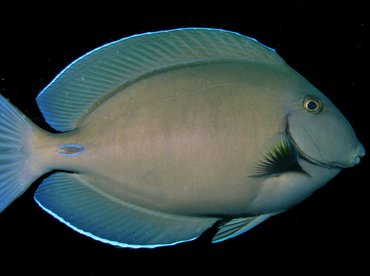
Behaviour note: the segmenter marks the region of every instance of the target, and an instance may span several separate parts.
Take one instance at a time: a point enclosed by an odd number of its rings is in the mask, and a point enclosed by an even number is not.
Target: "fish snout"
[[[365,156],[366,151],[362,144],[360,143],[358,143],[354,150],[350,152],[352,152],[349,157],[341,161],[329,162],[323,162],[323,164],[327,164],[329,168],[336,168],[343,169],[352,167],[360,163],[361,159],[361,158]]]
[[[352,167],[356,165],[361,162],[361,158],[365,156],[366,151],[364,147],[361,143],[358,143],[358,144],[352,154],[348,161],[343,167],[345,168]]]
[[[359,143],[356,148],[352,155],[351,161],[348,163],[349,167],[355,166],[356,165],[360,163],[361,159],[361,158],[365,156],[366,151],[362,144],[360,143]]]

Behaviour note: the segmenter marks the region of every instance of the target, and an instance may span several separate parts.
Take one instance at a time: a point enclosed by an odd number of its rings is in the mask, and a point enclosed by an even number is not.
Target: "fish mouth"
[[[256,166],[256,173],[250,177],[257,177],[278,176],[284,173],[291,172],[295,172],[310,175],[301,167],[299,160],[303,160],[313,165],[328,169],[341,169],[345,168],[343,165],[335,162],[323,162],[305,153],[293,138],[292,133],[290,132],[288,119],[285,117],[285,124],[281,137],[276,144],[267,151]]]

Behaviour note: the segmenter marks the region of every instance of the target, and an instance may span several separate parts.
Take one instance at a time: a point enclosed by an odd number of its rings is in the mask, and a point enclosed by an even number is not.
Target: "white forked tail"
[[[29,146],[28,146],[33,127],[33,124],[17,109],[8,102],[5,98],[0,95],[0,213],[27,189],[37,177],[30,165],[28,158],[29,154]]]

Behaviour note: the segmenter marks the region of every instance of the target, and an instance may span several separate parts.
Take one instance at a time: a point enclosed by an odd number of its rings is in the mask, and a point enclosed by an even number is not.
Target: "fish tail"
[[[16,108],[7,101],[4,97],[0,95],[0,212],[1,212],[27,189],[42,173],[38,172],[37,165],[30,157],[31,155],[31,140],[32,135],[38,127],[35,125],[24,115]]]

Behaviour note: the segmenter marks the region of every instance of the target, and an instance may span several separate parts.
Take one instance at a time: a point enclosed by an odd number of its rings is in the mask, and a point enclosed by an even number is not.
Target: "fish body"
[[[213,241],[218,242],[241,234],[273,215],[286,210],[304,199],[346,167],[356,164],[365,152],[346,119],[325,96],[285,63],[273,50],[251,39],[234,33],[212,29],[180,29],[135,36],[102,46],[77,60],[65,69],[40,94],[37,99],[40,108],[49,124],[63,133],[51,134],[38,128],[1,97],[1,109],[9,113],[0,124],[2,128],[11,126],[10,120],[17,122],[10,132],[18,133],[21,128],[24,134],[16,142],[24,147],[17,147],[17,168],[12,175],[7,175],[0,187],[5,191],[0,201],[2,210],[25,190],[34,180],[49,171],[60,170],[43,181],[35,195],[36,202],[46,211],[75,230],[92,238],[118,246],[138,248],[170,245],[194,239],[217,222],[221,222]],[[342,153],[338,155],[338,148],[325,139],[323,147],[312,136],[316,136],[306,125],[315,120],[316,127],[325,127],[328,122],[341,126],[344,141],[339,145]],[[3,151],[13,159],[14,152],[3,146]],[[314,111],[323,105],[327,115]],[[334,129],[325,134],[333,137],[339,131]],[[16,177],[19,185],[7,184]]]

